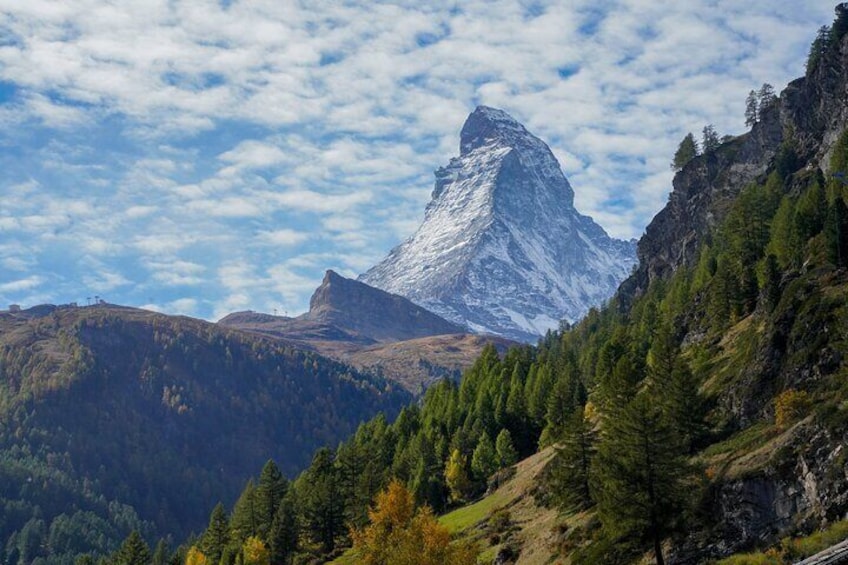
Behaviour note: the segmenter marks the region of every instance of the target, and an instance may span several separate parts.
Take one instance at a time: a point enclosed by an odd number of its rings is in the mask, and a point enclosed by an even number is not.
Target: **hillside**
[[[458,379],[462,371],[471,365],[487,343],[493,343],[502,352],[516,342],[493,335],[471,334],[462,326],[449,322],[402,297],[341,276],[328,270],[324,279],[311,298],[309,312],[294,318],[251,312],[235,312],[219,320],[219,325],[255,333],[303,348],[351,365],[363,371],[374,373],[399,384],[412,394],[418,394],[443,377]]]
[[[321,445],[333,445],[351,433],[360,422],[382,410],[391,416],[410,397],[382,381],[351,368],[278,342],[193,319],[107,305],[82,308],[44,306],[13,314],[0,314],[0,535],[9,562],[30,563],[39,554],[58,562],[65,553],[113,550],[130,529],[139,529],[148,536],[170,534],[182,537],[203,527],[209,506],[218,499],[231,504],[251,473],[271,457],[277,460],[282,471],[291,476],[307,466],[311,453]]]

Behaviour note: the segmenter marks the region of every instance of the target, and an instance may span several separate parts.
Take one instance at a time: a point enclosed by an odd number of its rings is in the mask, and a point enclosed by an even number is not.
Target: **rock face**
[[[328,269],[321,285],[311,297],[309,311],[300,319],[330,324],[377,341],[400,341],[436,335],[467,333],[466,328],[448,321],[430,312],[401,296],[383,291],[358,281],[342,277],[333,271]]]
[[[363,282],[403,296],[448,319],[481,332],[489,332],[525,341],[533,341],[563,320],[574,321],[612,295],[621,280],[629,274],[635,262],[635,243],[612,239],[592,219],[577,212],[573,205],[574,193],[548,146],[503,111],[480,105],[468,118],[461,131],[460,156],[436,171],[436,184],[422,224],[411,238],[396,248],[381,262],[359,278]]]
[[[623,285],[619,295],[626,305],[629,298],[644,291],[652,281],[669,275],[682,265],[692,266],[697,260],[697,250],[713,228],[722,221],[733,200],[746,185],[759,179],[775,166],[775,159],[783,160],[784,173],[788,174],[802,168],[813,171],[819,168],[827,175],[830,157],[839,136],[848,122],[848,35],[824,55],[819,63],[804,77],[792,81],[781,93],[775,103],[763,110],[759,120],[749,132],[723,144],[718,150],[695,158],[675,176],[668,204],[652,220],[638,244],[639,268]]]

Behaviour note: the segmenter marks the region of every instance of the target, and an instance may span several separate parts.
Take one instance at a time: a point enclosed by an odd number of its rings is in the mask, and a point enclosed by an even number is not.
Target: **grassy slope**
[[[510,517],[510,528],[512,532],[512,539],[520,543],[521,549],[517,565],[539,565],[553,562],[555,547],[552,533],[557,525],[561,521],[556,511],[537,506],[531,493],[537,482],[538,477],[553,454],[553,450],[548,448],[516,464],[516,474],[488,496],[441,516],[438,520],[459,539],[470,539],[478,542],[482,551],[480,558],[480,563],[491,563],[502,543],[492,543],[492,537],[487,526],[490,516],[501,510],[508,510]],[[335,565],[352,565],[357,561],[350,551],[330,562]]]

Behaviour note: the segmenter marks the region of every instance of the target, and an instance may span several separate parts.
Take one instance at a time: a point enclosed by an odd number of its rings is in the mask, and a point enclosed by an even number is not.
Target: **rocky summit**
[[[574,209],[574,192],[549,147],[504,111],[480,105],[467,119],[461,131],[460,155],[435,172],[436,184],[422,224],[412,237],[391,251],[384,260],[360,277],[363,282],[406,297],[445,318],[476,330],[526,341],[534,341],[564,320],[574,321],[612,295],[620,282],[629,274],[636,261],[635,242],[612,239],[596,222]]]

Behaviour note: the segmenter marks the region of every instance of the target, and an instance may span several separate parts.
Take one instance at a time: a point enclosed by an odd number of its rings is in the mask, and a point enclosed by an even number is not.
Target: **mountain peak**
[[[524,126],[503,110],[481,105],[476,108],[468,117],[460,133],[460,152],[463,156],[496,140],[506,145],[512,145],[518,140],[524,138],[537,140]]]
[[[451,321],[481,331],[532,342],[565,319],[573,321],[610,296],[635,262],[634,243],[611,239],[600,226],[573,208],[574,194],[555,157],[547,145],[504,111],[480,105],[470,114],[461,131],[461,154],[436,171],[435,187],[422,224],[411,238],[391,251],[386,258],[359,278],[367,284],[401,295]]]
[[[391,294],[358,281],[346,278],[328,269],[321,284],[311,297],[309,312],[299,317],[300,320],[330,324],[356,334],[379,342],[418,338],[434,335],[465,333],[465,327],[450,322],[400,296]]]

